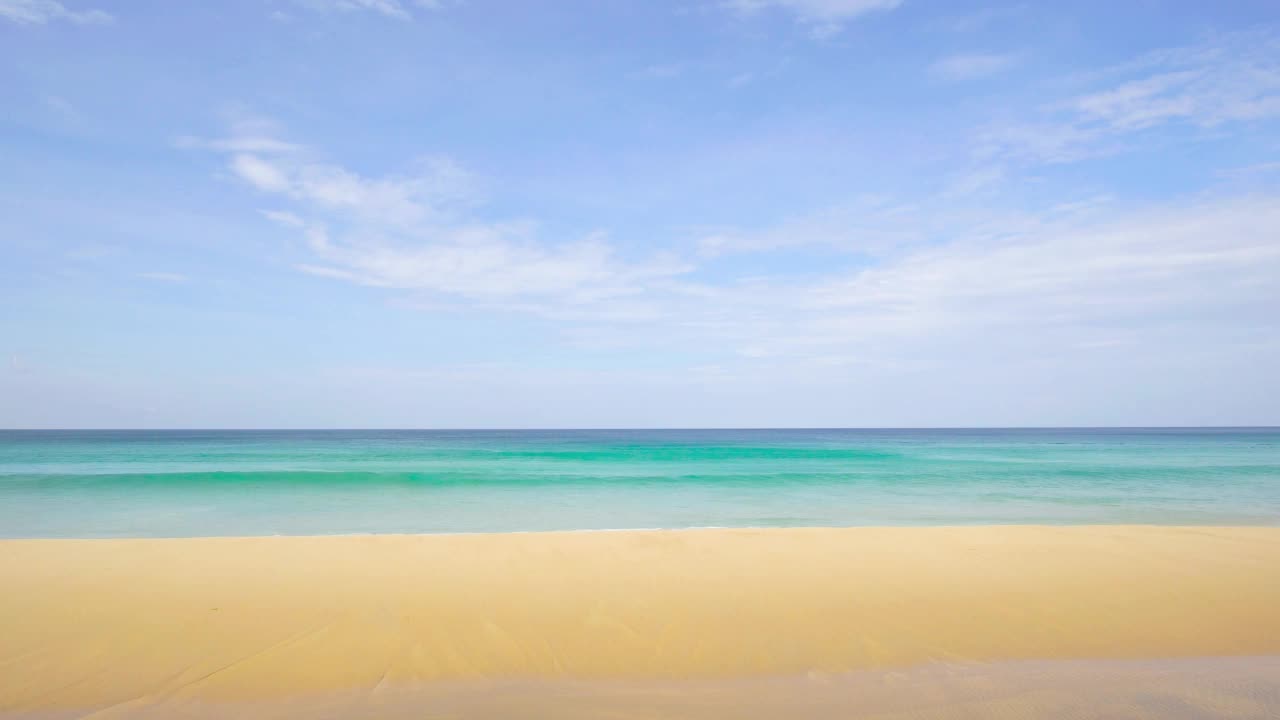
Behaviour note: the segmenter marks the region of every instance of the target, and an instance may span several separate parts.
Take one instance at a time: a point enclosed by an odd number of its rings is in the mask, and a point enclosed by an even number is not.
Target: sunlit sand
[[[512,717],[513,706],[532,717],[775,717],[785,708],[809,708],[812,715],[943,717],[981,707],[1022,717],[1078,707],[1083,693],[1116,717],[1177,716],[1265,717],[1276,710],[1280,645],[1280,528],[1100,526],[647,531],[425,536],[360,536],[119,540],[13,540],[0,543],[0,714],[37,717],[214,717],[221,713],[268,717]]]

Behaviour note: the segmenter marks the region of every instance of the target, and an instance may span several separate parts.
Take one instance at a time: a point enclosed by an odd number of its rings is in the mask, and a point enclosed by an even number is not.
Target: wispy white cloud
[[[936,76],[949,80],[967,80],[992,75],[1010,69],[1017,62],[1017,56],[1010,54],[980,53],[954,55],[939,59],[930,66],[930,72]]]
[[[428,291],[478,300],[511,302],[523,298],[538,298],[560,304],[580,305],[642,292],[640,282],[684,272],[680,264],[655,262],[645,265],[623,262],[604,239],[594,237],[552,245],[536,242],[529,227],[491,225],[454,228],[447,234],[427,241],[392,243],[354,238],[335,243],[322,229],[313,228],[308,236],[320,263],[301,266],[306,272],[378,287]]]
[[[275,223],[303,232],[311,258],[299,266],[307,273],[373,286],[428,292],[488,302],[519,303],[524,297],[573,304],[639,293],[644,282],[686,273],[688,266],[669,256],[633,262],[621,258],[604,235],[597,234],[567,242],[547,243],[537,237],[535,224],[527,221],[483,221],[470,214],[478,201],[473,177],[447,158],[424,158],[410,174],[371,178],[336,164],[317,161],[306,148],[255,134],[252,143],[279,151],[246,152],[236,150],[250,143],[238,136],[187,143],[227,153],[230,174],[258,191],[291,204],[288,209],[265,210],[263,214]]]
[[[279,140],[268,135],[256,136],[252,134],[246,134],[218,139],[205,139],[188,136],[179,137],[174,144],[181,148],[192,148],[207,149],[231,152],[256,153],[272,153],[297,151],[301,149],[298,145]]]
[[[887,264],[813,289],[809,296],[821,307],[870,308],[922,311],[946,316],[949,323],[970,316],[980,307],[1028,325],[1070,317],[1117,318],[1135,310],[1145,311],[1167,304],[1223,304],[1247,295],[1280,297],[1280,290],[1265,287],[1258,281],[1280,268],[1280,208],[1270,196],[1231,201],[1206,202],[1180,209],[1162,208],[1125,214],[1105,220],[1049,222],[1030,230],[1000,236],[963,240],[913,251]],[[1198,282],[1187,284],[1189,277],[1200,277]]]
[[[1104,214],[1066,211],[1027,217],[991,218],[944,242],[914,243],[852,268],[831,270],[817,277],[763,277],[715,287],[685,288],[664,295],[663,322],[645,330],[598,325],[583,331],[585,339],[658,345],[663,339],[683,346],[735,348],[746,357],[900,362],[922,348],[1018,341],[1026,352],[1054,352],[1084,344],[1112,345],[1118,336],[1139,346],[1177,335],[1184,342],[1243,328],[1247,337],[1280,329],[1274,309],[1280,301],[1280,289],[1272,280],[1280,270],[1280,197],[1260,196]],[[857,244],[855,231],[846,242]]]
[[[291,181],[285,173],[272,163],[263,159],[257,155],[246,153],[238,153],[231,159],[230,168],[235,174],[258,189],[267,192],[279,192],[288,191],[291,187]]]
[[[1271,33],[1259,32],[1217,37],[1203,44],[1161,51],[1096,75],[1093,89],[1047,104],[1036,117],[989,127],[980,140],[982,156],[1034,162],[1067,162],[1114,152],[1128,135],[1173,125],[1209,130],[1228,124],[1280,117],[1280,39]]]
[[[264,217],[282,226],[301,229],[307,226],[306,221],[296,214],[288,211],[276,210],[262,210],[261,212]]]
[[[297,265],[302,272],[363,285],[398,290],[436,307],[433,299],[553,318],[575,345],[597,347],[644,346],[729,351],[753,362],[824,358],[825,368],[900,354],[908,344],[964,341],[965,334],[1011,333],[1079,348],[1104,348],[1142,340],[1144,332],[1198,333],[1224,323],[1276,324],[1263,309],[1280,303],[1280,291],[1271,280],[1280,274],[1280,198],[1262,196],[1125,211],[1091,200],[1033,211],[1005,212],[947,204],[945,192],[926,204],[873,195],[765,230],[707,232],[682,256],[625,257],[602,233],[555,243],[539,238],[535,222],[480,220],[471,181],[447,161],[421,163],[416,174],[371,177],[319,160],[306,148],[272,153],[225,152],[231,175],[284,206],[262,211],[265,217],[302,237],[307,257]],[[729,254],[788,251],[815,246],[847,254],[849,259],[810,273],[756,271],[715,281],[699,280],[699,269]],[[198,145],[231,149],[235,138]]]
[[[816,36],[825,37],[839,32],[846,23],[871,12],[892,10],[902,4],[902,0],[725,0],[724,6],[740,14],[753,14],[771,8],[782,10],[790,13]]]
[[[337,165],[247,153],[234,153],[228,166],[236,176],[263,192],[284,194],[315,209],[381,225],[410,227],[417,224],[447,220],[456,206],[470,201],[473,184],[470,175],[446,158],[427,158],[420,161],[418,171],[414,174],[381,178],[367,178]]]
[[[1280,173],[1280,161],[1264,161],[1266,162],[1253,163],[1219,170],[1217,174],[1222,177],[1233,178],[1254,178],[1271,174]]]
[[[74,10],[55,0],[0,0],[0,18],[24,25],[43,25],[51,22],[64,21],[76,24],[105,24],[113,21],[113,16],[104,11],[97,9]]]
[[[1147,128],[1161,123],[1182,120],[1204,126],[1216,126],[1230,121],[1259,119],[1280,115],[1280,43],[1273,42],[1266,45],[1267,55],[1239,58],[1206,57],[1188,59],[1185,70],[1174,70],[1127,82],[1115,88],[1077,98],[1074,109],[1086,117],[1112,128],[1123,130]]]
[[[368,11],[388,17],[404,20],[412,19],[412,7],[428,10],[438,10],[443,8],[446,3],[441,0],[415,0],[409,3],[402,0],[293,0],[296,4],[312,10],[349,12],[354,11]]]

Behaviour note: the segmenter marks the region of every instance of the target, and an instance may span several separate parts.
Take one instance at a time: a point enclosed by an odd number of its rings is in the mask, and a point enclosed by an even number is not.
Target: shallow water
[[[480,532],[641,528],[984,524],[1277,524],[1280,520],[1280,429],[1028,429],[1016,430],[306,431],[0,431],[0,537],[127,537],[296,534]]]

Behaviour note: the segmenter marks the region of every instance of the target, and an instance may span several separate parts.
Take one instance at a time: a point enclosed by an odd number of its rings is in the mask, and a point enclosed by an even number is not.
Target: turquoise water
[[[0,431],[0,537],[98,537],[511,531],[686,527],[906,525],[1026,523],[1280,524],[1280,429],[1187,429],[1034,430],[369,431]]]

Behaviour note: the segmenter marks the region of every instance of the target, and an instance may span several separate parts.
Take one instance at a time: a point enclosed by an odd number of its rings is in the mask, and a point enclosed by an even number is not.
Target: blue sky
[[[235,0],[216,3],[0,0],[0,427],[456,427],[1280,424],[1280,6],[1268,1],[994,2],[907,0],[714,0],[523,3],[468,0]]]

